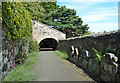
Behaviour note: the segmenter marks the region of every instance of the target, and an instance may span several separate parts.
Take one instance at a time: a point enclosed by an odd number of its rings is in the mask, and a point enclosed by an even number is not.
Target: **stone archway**
[[[58,41],[56,39],[50,38],[47,38],[43,39],[41,42],[40,40],[39,47],[40,45],[40,50],[56,50],[57,49]]]
[[[57,41],[55,42],[59,42],[59,40],[63,40],[66,39],[66,34],[65,34],[61,32],[46,25],[37,21],[32,21],[32,25],[33,31],[32,33],[34,41],[35,39],[39,44],[41,41],[45,41],[43,40],[47,38],[51,38],[55,40]]]

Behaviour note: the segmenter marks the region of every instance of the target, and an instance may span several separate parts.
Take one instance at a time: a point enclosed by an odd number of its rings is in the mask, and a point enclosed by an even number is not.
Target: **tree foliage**
[[[59,30],[65,33],[66,35],[67,33],[67,37],[77,36],[79,34],[84,34],[88,33],[89,26],[88,28],[87,23],[86,25],[82,25],[83,22],[80,17],[76,15],[76,11],[73,9],[69,9],[64,6],[61,6],[60,8],[60,6],[55,3],[57,2],[26,2],[24,3],[23,3],[25,8],[29,11],[33,20],[36,20],[44,23],[48,25],[53,27],[54,28]]]
[[[67,37],[71,37],[76,35],[77,34],[83,34],[87,32],[89,28],[89,27],[86,26],[88,25],[82,25],[83,21],[82,22],[81,18],[78,18],[80,17],[76,15],[76,11],[73,9],[69,9],[64,6],[63,6],[59,7],[60,8],[53,10],[55,11],[52,11],[48,14],[47,15],[42,22],[48,25],[53,27],[54,28],[59,30],[67,34]]]
[[[45,9],[42,7],[41,2],[23,2],[23,4],[27,11],[28,10],[29,11],[32,18],[32,20],[34,20],[41,21],[43,18],[45,14]]]
[[[59,5],[56,4],[56,2],[40,2],[40,5],[45,9],[45,13],[48,14],[50,12],[56,10],[54,9],[58,9]]]
[[[3,24],[3,28],[5,28],[9,39],[12,41],[16,40],[20,40],[27,41],[28,37],[31,37],[32,31],[31,18],[29,12],[26,10],[25,9],[21,3],[19,2],[3,2],[2,5],[2,17],[3,21],[2,22]]]
[[[59,6],[55,3],[57,2],[23,2],[24,7],[29,11],[32,18],[32,20],[36,20],[41,22],[43,19],[49,12],[54,10],[58,8]]]

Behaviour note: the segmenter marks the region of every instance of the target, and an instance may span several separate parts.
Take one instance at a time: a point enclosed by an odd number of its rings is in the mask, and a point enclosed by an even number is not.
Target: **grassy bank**
[[[11,71],[3,80],[4,81],[30,81],[34,79],[35,79],[36,75],[35,70],[36,72],[36,64],[39,57],[38,54],[38,52],[34,52],[29,54],[27,59],[24,63],[23,65],[18,65],[13,69]]]
[[[68,55],[69,54],[65,53],[59,51],[55,51],[55,52],[57,55],[58,56],[61,58],[66,59],[68,59]]]

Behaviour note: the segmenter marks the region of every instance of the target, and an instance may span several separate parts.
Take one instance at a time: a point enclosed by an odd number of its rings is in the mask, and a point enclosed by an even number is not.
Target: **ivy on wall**
[[[0,23],[2,23],[2,3],[0,1]]]
[[[32,35],[32,28],[31,17],[28,11],[23,7],[22,3],[18,2],[3,2],[2,5],[2,14],[3,22],[2,20],[3,28],[7,29],[6,30],[6,32],[8,36],[9,40],[14,41],[14,40],[18,40],[27,41],[29,36],[30,38]]]

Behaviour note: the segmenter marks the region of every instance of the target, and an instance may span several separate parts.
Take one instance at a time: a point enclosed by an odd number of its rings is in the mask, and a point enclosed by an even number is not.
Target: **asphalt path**
[[[55,51],[41,51],[40,50],[39,55],[40,56],[37,64],[37,79],[34,81],[81,81],[85,82],[83,81],[96,82],[92,79],[85,73],[84,72],[83,70],[77,67],[72,63],[66,60],[62,59],[57,56],[56,55],[54,52]]]

